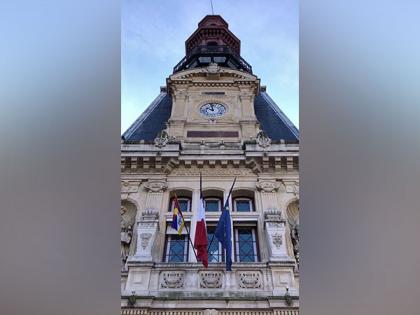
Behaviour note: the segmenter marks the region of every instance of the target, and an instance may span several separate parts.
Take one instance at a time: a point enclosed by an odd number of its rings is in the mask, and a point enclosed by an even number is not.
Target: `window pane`
[[[206,209],[205,209],[206,211],[215,212],[219,211],[219,201],[217,200],[206,200],[205,203]]]
[[[186,243],[185,241],[186,237],[184,235],[178,236],[180,235],[171,235],[169,239],[169,250],[167,262],[182,262],[186,261],[185,248]]]
[[[249,200],[237,200],[236,203],[236,211],[241,212],[247,212],[251,211],[251,204]]]
[[[187,212],[189,211],[188,206],[189,201],[184,199],[185,200],[179,200],[179,204],[182,212]]]
[[[241,262],[253,262],[257,261],[256,250],[255,252],[256,244],[255,239],[253,236],[253,228],[241,228],[237,230],[237,238],[236,242],[237,250],[237,260]]]
[[[222,256],[220,250],[220,246],[218,241],[217,238],[213,237],[215,229],[214,227],[210,227],[212,228],[208,228],[207,234],[208,242],[208,256],[209,262],[222,262]],[[211,243],[212,238],[213,238],[213,242]]]

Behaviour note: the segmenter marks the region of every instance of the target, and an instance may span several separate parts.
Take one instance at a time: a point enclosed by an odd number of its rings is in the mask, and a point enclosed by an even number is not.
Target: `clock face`
[[[224,105],[217,103],[209,103],[202,105],[200,108],[200,113],[206,117],[210,118],[214,118],[223,116],[224,115],[226,111],[226,107]]]

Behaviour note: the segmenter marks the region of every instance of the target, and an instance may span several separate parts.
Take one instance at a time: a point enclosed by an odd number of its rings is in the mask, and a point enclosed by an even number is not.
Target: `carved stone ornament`
[[[251,289],[262,288],[262,273],[259,271],[241,271],[237,273],[238,277],[239,288]]]
[[[141,214],[141,221],[145,221],[156,220],[159,218],[159,212],[157,210],[151,209],[145,209]]]
[[[182,288],[184,285],[184,281],[185,275],[184,271],[165,271],[161,273],[161,280],[160,287],[163,288],[171,288],[169,289]]]
[[[256,185],[257,189],[261,191],[268,192],[275,192],[279,189],[280,185],[279,183],[273,180],[261,180],[256,183]]]
[[[221,288],[223,284],[223,273],[218,271],[206,271],[200,273],[200,288]]]
[[[146,190],[147,190],[151,192],[162,192],[166,190],[168,186],[165,180],[152,180],[148,182],[145,185]]]
[[[299,196],[299,182],[297,181],[287,181],[283,180],[283,185],[284,183],[285,187],[287,193],[291,193],[295,195],[295,196]]]
[[[271,140],[266,134],[264,131],[259,131],[256,136],[256,141],[258,146],[265,148],[270,146],[271,144]]]
[[[146,249],[149,243],[149,241],[152,236],[152,234],[150,233],[141,233],[140,235],[141,241],[141,245],[143,249]]]
[[[121,193],[134,193],[138,192],[139,187],[140,183],[140,181],[122,181],[121,184]]]
[[[273,221],[282,222],[283,220],[281,211],[277,209],[273,208],[274,209],[269,209],[265,211],[264,212],[264,216],[266,221]]]
[[[167,132],[164,130],[162,130],[154,140],[155,146],[160,147],[165,147],[169,140],[169,136]]]
[[[278,248],[280,248],[283,242],[282,239],[282,235],[278,233],[274,233],[276,234],[272,235],[272,240],[274,245]]]
[[[217,63],[210,63],[208,67],[207,68],[207,72],[213,74],[218,73],[220,70],[220,68]]]

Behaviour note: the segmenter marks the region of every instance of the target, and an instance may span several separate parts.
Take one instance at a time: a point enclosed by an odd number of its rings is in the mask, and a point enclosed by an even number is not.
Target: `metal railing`
[[[202,45],[194,48],[189,52],[187,56],[182,59],[174,68],[173,72],[175,73],[185,67],[186,63],[193,57],[196,55],[211,56],[222,56],[229,55],[233,56],[235,60],[239,63],[239,66],[248,72],[252,73],[252,66],[249,64],[240,56],[229,46],[224,45],[216,46],[210,46]]]

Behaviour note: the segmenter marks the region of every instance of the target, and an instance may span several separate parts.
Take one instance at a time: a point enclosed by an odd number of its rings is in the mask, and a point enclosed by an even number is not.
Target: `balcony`
[[[174,68],[173,73],[178,72],[182,70],[192,69],[198,67],[202,67],[207,65],[211,62],[217,63],[221,66],[228,67],[237,70],[242,70],[248,72],[252,74],[252,67],[244,59],[234,52],[230,46],[223,46],[221,45],[211,46],[201,45],[203,46],[198,46],[191,50],[189,54],[180,61]]]

